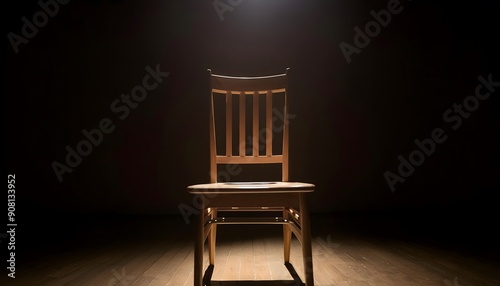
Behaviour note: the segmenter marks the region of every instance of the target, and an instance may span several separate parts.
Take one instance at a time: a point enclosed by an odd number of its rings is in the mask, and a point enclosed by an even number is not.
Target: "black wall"
[[[310,197],[311,211],[436,211],[453,216],[460,213],[495,216],[500,174],[499,102],[500,86],[454,131],[451,123],[442,121],[444,112],[474,93],[480,76],[500,81],[498,33],[500,2],[496,0],[467,2],[401,1],[399,14],[393,14],[390,23],[348,62],[339,45],[344,42],[354,46],[355,26],[362,28],[374,18],[369,11],[387,9],[387,1],[283,1],[245,0],[231,11],[224,12],[221,22],[211,1],[74,1],[59,6],[59,11],[26,43],[20,44],[16,54],[8,38],[4,37],[6,60],[4,71],[6,155],[6,171],[16,174],[18,214],[31,218],[44,214],[179,214],[178,204],[192,205],[185,186],[208,181],[208,99],[206,89],[206,69],[210,67],[215,74],[264,75],[279,73],[291,67],[290,112],[297,115],[291,121],[291,180],[314,182],[318,190]],[[429,138],[434,128],[442,128],[447,137],[403,183],[396,183],[393,193],[383,175],[387,171],[397,174],[399,154],[407,159],[410,152],[417,148],[413,140]],[[97,128],[102,118],[109,118],[114,128],[71,173],[64,173],[60,183],[51,165],[55,161],[65,164],[66,146],[74,148],[85,138],[80,131]],[[111,103],[141,83],[148,65],[154,69],[156,65],[169,74],[123,121],[110,107]],[[34,1],[4,3],[5,35],[11,32],[22,35],[22,16],[30,20],[41,7]]]

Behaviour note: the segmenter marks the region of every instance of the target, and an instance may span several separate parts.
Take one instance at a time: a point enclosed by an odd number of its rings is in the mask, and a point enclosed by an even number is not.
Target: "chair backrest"
[[[260,77],[236,77],[217,75],[208,70],[210,82],[210,179],[212,183],[217,182],[217,165],[222,164],[281,164],[282,181],[288,181],[288,140],[289,134],[286,99],[287,93],[287,80],[289,69],[283,74]],[[216,121],[214,101],[217,97],[225,97],[225,124],[218,125],[225,125],[225,154],[217,154],[217,142]],[[265,97],[265,128],[260,128],[259,120],[262,116],[259,109],[261,97]],[[282,144],[281,150],[273,150],[273,141],[276,134],[281,134]],[[282,96],[282,109],[273,107],[273,95]],[[273,127],[277,114],[282,121],[282,128],[277,132],[273,132]],[[238,97],[237,120],[233,120],[233,101],[234,97]],[[250,96],[252,102],[250,112],[252,116],[246,116],[247,110],[246,103]],[[247,137],[246,126],[251,126],[251,135]],[[232,146],[235,140],[238,142],[236,151]],[[251,143],[251,149],[247,147],[247,143]],[[239,130],[233,134],[234,129]]]

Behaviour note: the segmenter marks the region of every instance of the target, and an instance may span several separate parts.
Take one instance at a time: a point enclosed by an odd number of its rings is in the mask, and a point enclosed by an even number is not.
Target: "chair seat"
[[[297,182],[227,182],[221,183],[200,184],[189,186],[187,189],[189,193],[194,194],[249,194],[256,193],[254,194],[271,193],[306,193],[314,191],[315,185],[313,184]]]

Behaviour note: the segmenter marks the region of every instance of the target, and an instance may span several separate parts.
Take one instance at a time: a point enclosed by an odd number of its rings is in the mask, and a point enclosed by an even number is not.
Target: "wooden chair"
[[[189,193],[201,197],[196,201],[201,201],[200,213],[198,217],[194,259],[194,286],[209,285],[214,266],[217,225],[230,224],[283,224],[284,254],[284,263],[292,275],[295,271],[289,262],[292,233],[296,236],[302,246],[305,281],[305,286],[313,286],[313,271],[309,215],[306,202],[306,194],[314,191],[315,185],[306,183],[288,182],[289,152],[289,125],[286,105],[288,69],[285,74],[261,77],[231,77],[212,74],[208,69],[210,86],[210,183],[194,185],[187,187]],[[282,181],[274,182],[217,182],[217,166],[222,164],[281,164]],[[217,154],[214,100],[216,96],[225,97],[225,155]],[[284,96],[282,133],[282,143],[281,154],[277,154],[273,147],[273,114],[273,96]],[[265,131],[265,146],[260,138],[259,121],[259,101],[265,95]],[[233,97],[238,97],[239,108],[238,133],[233,136]],[[252,148],[247,148],[245,140],[246,117],[251,117],[252,133],[251,138]],[[208,240],[210,266],[203,276],[203,262],[204,244]],[[245,115],[247,96],[252,98],[252,116]],[[233,151],[233,137],[237,137],[239,142],[237,156]],[[245,216],[234,217],[235,212],[245,212]],[[259,212],[259,216],[247,216],[255,212]],[[275,215],[263,217],[262,213]],[[222,215],[231,212],[232,216]],[[265,147],[265,156],[262,151]]]

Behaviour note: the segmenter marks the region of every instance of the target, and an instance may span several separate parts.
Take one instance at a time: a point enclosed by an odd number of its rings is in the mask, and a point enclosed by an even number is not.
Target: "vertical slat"
[[[245,128],[245,93],[241,91],[239,101],[239,156],[243,156],[242,157],[246,156],[246,150],[245,133],[246,135]]]
[[[272,156],[272,95],[273,95],[271,91],[268,91],[266,97],[266,156]]]
[[[216,154],[216,141],[215,128],[214,109],[214,105],[213,94],[211,86],[212,75],[211,74],[211,70],[208,70],[210,87],[210,116],[209,120],[210,128],[210,182],[212,183],[216,183],[217,181],[217,175]]]
[[[227,91],[226,94],[226,156],[228,157],[232,157],[232,95],[231,91]]]
[[[253,147],[253,156],[255,157],[259,156],[259,95],[257,91],[255,91],[253,97],[253,139],[252,143]]]
[[[286,84],[284,98],[283,123],[284,125],[283,131],[283,135],[282,160],[282,181],[286,181],[285,182],[289,180],[289,176],[288,172],[289,168],[289,160],[288,156],[289,152],[289,137],[288,118],[287,114],[288,110],[287,104],[288,88],[289,68],[287,68],[286,73]]]

